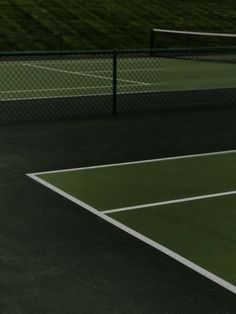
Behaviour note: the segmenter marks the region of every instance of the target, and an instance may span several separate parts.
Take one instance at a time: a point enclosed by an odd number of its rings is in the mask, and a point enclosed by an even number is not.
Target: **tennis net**
[[[216,48],[223,47],[229,47],[236,46],[236,34],[227,33],[205,32],[185,31],[164,29],[156,28],[152,28],[150,36],[150,49],[173,48],[185,48],[218,47]]]

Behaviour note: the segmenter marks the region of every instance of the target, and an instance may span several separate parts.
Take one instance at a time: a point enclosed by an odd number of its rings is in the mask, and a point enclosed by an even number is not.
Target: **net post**
[[[113,107],[112,112],[113,116],[116,116],[117,114],[117,52],[114,48],[113,53],[113,81],[112,79],[113,84],[112,93],[113,99],[112,104],[113,102]]]
[[[150,49],[153,49],[154,47],[154,29],[151,29],[150,34],[150,46],[149,44]]]
[[[154,56],[153,55],[154,43],[154,29],[151,29],[150,32],[150,42],[149,46],[150,52],[150,57]]]
[[[64,50],[63,43],[63,37],[61,33],[59,36],[58,34],[59,38],[59,51],[63,51]]]

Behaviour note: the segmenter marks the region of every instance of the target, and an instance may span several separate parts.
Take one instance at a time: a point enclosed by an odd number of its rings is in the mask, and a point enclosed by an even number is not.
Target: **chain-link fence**
[[[9,53],[0,55],[0,88],[1,92],[0,115],[0,124],[29,121],[73,118],[89,116],[113,115],[131,112],[189,110],[200,108],[232,107],[236,105],[236,49],[232,48],[225,49],[159,50],[132,50],[80,52]]]

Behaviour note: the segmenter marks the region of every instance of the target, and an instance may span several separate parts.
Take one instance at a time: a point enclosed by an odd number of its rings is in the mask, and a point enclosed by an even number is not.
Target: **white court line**
[[[155,159],[142,160],[136,161],[126,162],[120,163],[106,164],[94,166],[83,167],[73,168],[58,170],[48,171],[33,173],[35,175],[40,175],[54,173],[66,172],[80,170],[87,170],[94,169],[111,167],[124,166],[138,164],[154,162],[162,162],[170,160],[174,160],[192,158],[196,158],[208,156],[214,156],[228,154],[232,154],[236,153],[236,150],[228,150],[224,151],[220,151],[207,153],[194,154],[188,155],[184,155],[171,157],[167,157]]]
[[[76,75],[86,76],[103,79],[109,80],[113,80],[113,77],[102,76],[98,75],[91,74],[83,72],[77,72],[65,70],[58,69],[50,67],[36,65],[24,63],[22,63],[22,65],[32,67],[39,68],[45,70],[55,71],[58,72],[71,74]],[[130,80],[121,79],[117,79],[117,81],[121,81],[125,82],[136,83],[142,85],[149,85],[151,84],[143,82]]]
[[[15,93],[21,93],[33,92],[48,91],[52,91],[69,90],[92,89],[99,89],[108,88],[112,88],[112,85],[106,86],[95,86],[77,87],[59,88],[43,89],[39,89],[21,90],[10,90],[1,92],[2,94]],[[136,84],[131,84],[127,85],[120,85],[117,87],[122,87],[139,86]]]
[[[108,210],[102,211],[105,214],[113,213],[118,212],[128,211],[138,209],[147,208],[165,205],[171,204],[180,203],[198,200],[204,199],[213,198],[236,194],[236,190],[232,191],[224,192],[219,193],[209,194],[198,196],[191,197],[178,199],[166,201],[164,201],[152,203],[140,205],[126,207]]]
[[[28,100],[47,99],[60,98],[65,98],[80,97],[84,97],[103,96],[110,96],[112,95],[112,91],[111,93],[107,93],[79,94],[59,95],[48,95],[40,96],[26,97],[22,97],[5,99],[1,99],[1,101],[9,102],[13,101]],[[141,90],[120,92],[119,90],[117,92],[117,95],[124,95],[143,94],[148,94],[154,92],[160,92],[165,90],[157,89],[151,89],[149,90]],[[118,86],[118,88],[121,87],[129,87],[129,86],[133,87],[137,86],[136,87],[140,86],[137,84],[132,84],[128,85],[124,85]],[[150,85],[159,87],[159,86],[163,84],[150,84]]]
[[[108,86],[103,86],[97,87],[99,86],[83,87],[78,87],[60,88],[42,89],[38,89],[20,90],[10,90],[1,92],[2,94],[15,93],[24,93],[33,92],[50,91],[55,91],[72,90],[89,89],[93,89],[108,88],[112,88],[112,86],[110,85]],[[131,86],[136,86],[136,84],[134,85],[128,85]]]
[[[153,67],[151,68],[146,68],[128,69],[123,69],[119,68],[119,73],[126,72],[138,72],[155,71],[160,71],[160,67]],[[88,71],[86,70],[82,72],[86,74],[101,73],[107,73],[111,74],[112,72],[111,68],[109,71],[109,69],[107,70],[98,70]],[[81,63],[79,62],[60,62],[58,61],[58,65],[63,64],[68,64],[66,63],[79,65]],[[17,65],[25,65],[25,61],[23,62],[19,62],[16,64],[4,64],[7,66],[13,66],[15,67]],[[49,65],[53,62],[49,62],[43,61],[44,65],[48,63]],[[54,66],[56,63],[57,65],[57,61],[53,61]],[[154,66],[158,66],[161,64],[154,64]],[[28,62],[27,64],[30,65],[32,65]],[[34,63],[33,65],[39,65]]]
[[[45,181],[38,177],[34,174],[27,174],[27,176],[48,188],[64,197],[87,210],[92,213],[122,230],[136,238],[151,246],[174,259],[184,265],[200,274],[235,294],[236,294],[236,286],[228,282],[216,275],[210,272],[173,251],[162,245],[156,242],[136,231],[132,229],[99,211],[93,207],[82,201],[74,197],[60,189]]]
[[[118,70],[119,74],[121,72],[139,72],[154,71],[160,71],[160,68],[144,68],[142,69],[120,69]],[[111,71],[105,70],[97,70],[93,71],[84,71],[84,73],[111,73]]]
[[[56,60],[52,60],[42,59],[40,60],[29,60],[28,59],[27,64],[38,64],[43,62],[45,64],[84,64],[99,63],[105,65],[109,65],[109,67],[112,63],[112,59],[92,59],[62,60],[58,59]],[[137,62],[141,62],[143,65],[143,61],[146,61],[146,63],[152,63],[161,64],[161,61],[166,59],[167,58],[159,57],[152,57],[148,56],[148,58],[130,58],[120,59],[121,63],[121,64],[133,62],[134,64]],[[12,66],[24,64],[26,60],[20,60],[22,61],[17,60],[13,61],[9,61],[4,61],[0,62],[0,65],[5,66]]]

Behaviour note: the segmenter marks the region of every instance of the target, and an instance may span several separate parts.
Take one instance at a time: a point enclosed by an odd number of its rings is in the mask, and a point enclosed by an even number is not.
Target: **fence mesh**
[[[1,88],[0,117],[0,124],[29,121],[61,119],[126,113],[130,112],[188,110],[200,108],[232,107],[236,105],[236,49],[231,47],[226,49],[156,50],[115,51],[42,53],[13,53],[0,55],[0,84]]]

